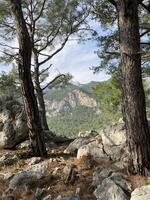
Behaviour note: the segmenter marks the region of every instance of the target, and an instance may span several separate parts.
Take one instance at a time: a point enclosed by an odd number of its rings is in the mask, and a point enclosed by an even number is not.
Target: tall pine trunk
[[[33,83],[31,77],[31,54],[32,48],[30,39],[23,15],[21,5],[21,1],[19,0],[10,0],[11,10],[12,15],[16,29],[17,34],[19,43],[19,75],[21,80],[22,92],[25,109],[27,115],[27,119],[29,130],[29,134],[31,145],[32,150],[35,156],[46,156],[47,154],[45,145],[43,132],[40,120],[37,102],[35,97]]]
[[[126,126],[127,134],[127,140],[130,149],[133,169],[134,173],[142,175],[146,175],[150,168],[150,136],[148,127],[148,123],[146,117],[146,110],[144,90],[143,88],[141,72],[141,64],[140,41],[139,27],[138,16],[138,4],[137,0],[118,0],[117,3],[118,18],[120,38],[120,45],[121,57],[122,69],[123,85],[124,103],[123,101],[124,109],[124,117]]]
[[[39,65],[38,56],[36,52],[33,52],[34,56],[34,81],[36,93],[37,96],[38,106],[40,114],[41,123],[43,128],[43,130],[48,131],[49,131],[49,128],[47,123],[46,114],[45,104],[44,100],[43,93],[42,89],[40,85],[39,74]]]

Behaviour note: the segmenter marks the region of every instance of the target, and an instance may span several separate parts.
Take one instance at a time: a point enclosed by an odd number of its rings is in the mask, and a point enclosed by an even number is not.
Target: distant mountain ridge
[[[92,92],[92,88],[98,84],[98,82],[90,82],[92,83],[75,85],[69,83],[69,84],[61,88],[59,88],[48,90],[45,96],[45,103],[48,116],[64,115],[77,107],[81,106],[94,109],[97,113],[99,110],[97,101]]]

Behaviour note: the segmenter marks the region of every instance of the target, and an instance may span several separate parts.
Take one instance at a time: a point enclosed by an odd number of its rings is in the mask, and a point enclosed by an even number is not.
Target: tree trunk
[[[38,107],[34,91],[33,83],[31,77],[31,52],[32,48],[30,39],[23,15],[21,5],[21,1],[19,0],[10,0],[11,10],[12,15],[16,29],[17,34],[19,43],[19,74],[21,81],[22,90],[23,98],[25,109],[27,116],[27,121],[29,129],[29,135],[31,143],[31,147],[33,152],[36,156],[46,156],[47,154],[44,141],[44,137],[39,115]]]
[[[41,123],[43,128],[43,130],[49,131],[49,128],[47,123],[46,114],[45,104],[43,94],[42,87],[41,89],[39,78],[39,67],[38,56],[36,52],[33,52],[34,56],[34,81],[36,93],[37,96],[38,106],[40,114]]]
[[[123,101],[124,109],[124,113],[123,113],[125,121],[127,133],[127,141],[130,149],[131,155],[132,164],[134,173],[142,175],[146,175],[150,168],[150,136],[148,127],[148,123],[146,117],[146,111],[145,98],[142,81],[141,70],[141,64],[140,41],[139,29],[138,14],[138,5],[137,0],[118,0],[117,3],[118,18],[120,38],[120,43],[121,59],[122,67],[123,89],[124,98]]]

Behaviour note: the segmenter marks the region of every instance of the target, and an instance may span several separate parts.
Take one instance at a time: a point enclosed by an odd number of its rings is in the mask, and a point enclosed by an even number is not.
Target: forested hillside
[[[93,88],[99,83],[97,82],[90,82],[92,83],[84,84],[80,84],[76,85],[70,83],[62,87],[47,90],[47,93],[45,95],[45,101],[48,120],[49,128],[54,132],[59,135],[63,135],[69,137],[76,137],[79,132],[82,131],[90,130],[92,129],[99,130],[102,124],[103,119],[99,116],[101,112],[101,109],[98,102],[96,97],[93,92]]]

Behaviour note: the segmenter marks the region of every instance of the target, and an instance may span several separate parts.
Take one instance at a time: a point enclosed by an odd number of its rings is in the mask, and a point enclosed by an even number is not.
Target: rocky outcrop
[[[28,137],[28,129],[26,121],[26,117],[23,109],[21,104],[17,101],[10,97],[2,97],[4,98],[0,99],[0,135],[0,148],[7,148],[9,149],[14,147],[18,144],[24,140]]]
[[[136,188],[131,194],[131,200],[146,200],[150,199],[150,185],[145,185],[147,186],[143,186],[139,188]]]
[[[126,194],[128,194],[126,190],[127,188],[122,187],[122,185],[119,185],[122,184],[122,180],[124,183],[125,181],[124,179],[120,180],[120,184],[119,183],[118,181],[117,184],[115,179],[113,180],[110,178],[106,178],[97,188],[94,192],[95,197],[96,195],[97,200],[128,200],[131,198]],[[127,184],[126,182],[127,185],[124,187],[128,187],[128,182]]]
[[[124,123],[118,123],[107,127],[107,128],[102,130],[98,135],[96,134],[89,134],[85,133],[85,138],[83,132],[80,137],[74,140],[67,148],[64,152],[65,153],[72,153],[77,152],[77,158],[80,159],[84,156],[90,156],[95,160],[99,162],[99,161],[106,160],[110,160],[114,162],[115,162],[116,166],[121,169],[125,168],[129,161],[129,156],[130,156],[126,143],[126,133],[124,125]]]
[[[95,99],[91,97],[87,94],[79,90],[74,90],[68,94],[65,98],[60,101],[50,100],[45,100],[46,110],[47,110],[47,114],[53,116],[60,114],[63,114],[68,112],[72,110],[71,109],[75,108],[79,106],[83,106],[95,109],[96,112],[99,113],[98,105]]]

